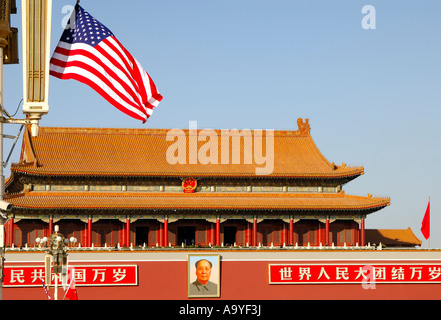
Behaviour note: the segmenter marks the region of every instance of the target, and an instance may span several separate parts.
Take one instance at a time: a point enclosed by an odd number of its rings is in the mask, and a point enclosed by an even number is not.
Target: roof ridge
[[[155,134],[159,135],[163,134],[165,135],[174,130],[181,131],[187,134],[193,129],[183,128],[123,128],[101,127],[40,127],[39,135],[44,134],[62,134],[64,133],[73,134],[77,133],[82,134],[86,132],[97,134]],[[240,134],[245,130],[254,133],[260,131],[264,132],[273,131],[275,136],[282,137],[306,137],[310,134],[305,134],[304,131],[298,130],[268,129],[260,129],[256,128],[254,129],[244,128],[240,129],[234,128],[213,129],[209,128],[198,128],[197,132],[205,131],[204,133],[208,135],[214,131],[218,135],[224,133],[231,133],[236,131]]]

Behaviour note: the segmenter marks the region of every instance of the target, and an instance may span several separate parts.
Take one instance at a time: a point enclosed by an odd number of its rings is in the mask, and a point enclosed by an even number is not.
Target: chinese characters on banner
[[[88,266],[77,266],[75,265],[70,267],[72,267],[74,271],[75,283],[76,286],[134,286],[138,284],[138,273],[136,265],[110,265]],[[45,279],[45,270],[44,266],[5,266],[4,271],[4,287],[25,287],[42,286],[41,279]],[[54,284],[55,275],[51,274],[52,282]],[[59,279],[59,283],[61,283],[61,276]]]
[[[439,264],[375,264],[371,265],[361,264],[269,264],[269,284],[332,284],[355,283],[360,284],[365,282],[388,283],[441,283],[441,263]]]

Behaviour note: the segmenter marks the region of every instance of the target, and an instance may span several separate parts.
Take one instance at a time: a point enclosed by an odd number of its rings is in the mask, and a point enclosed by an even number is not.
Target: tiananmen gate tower
[[[7,198],[14,206],[14,215],[8,227],[10,245],[22,246],[35,243],[35,238],[47,235],[53,224],[57,223],[68,237],[75,236],[82,246],[143,245],[147,246],[216,245],[295,245],[365,245],[364,221],[368,215],[390,205],[390,198],[352,196],[345,193],[342,186],[364,173],[364,168],[332,164],[320,153],[311,136],[308,121],[304,122],[300,119],[298,131],[274,131],[274,169],[270,175],[255,176],[255,164],[236,163],[220,164],[169,164],[165,156],[172,143],[166,139],[168,130],[156,129],[41,128],[37,138],[25,133],[20,162],[12,165],[12,175],[6,186]],[[233,139],[239,137],[240,153],[243,157],[247,137],[241,132],[234,132],[230,137],[230,156],[234,151]],[[193,192],[185,192],[185,183],[194,183]],[[199,141],[198,150],[204,144]],[[190,148],[186,148],[188,159]]]
[[[81,300],[108,299],[175,300],[207,299],[234,300],[353,299],[437,299],[441,293],[441,261],[438,250],[414,249],[421,243],[410,229],[398,230],[365,229],[365,221],[369,215],[390,205],[390,198],[348,195],[344,186],[364,173],[364,168],[333,164],[320,152],[311,135],[309,120],[298,119],[298,129],[294,131],[230,130],[188,129],[41,128],[38,137],[33,137],[28,128],[25,132],[19,162],[11,165],[11,175],[6,184],[6,200],[14,205],[6,225],[5,299],[48,299],[54,290],[55,272],[47,267],[47,255],[61,234],[67,239],[68,267],[76,282],[76,292]],[[201,284],[196,270],[202,265],[210,269],[210,285]],[[50,274],[51,280],[46,277],[49,290],[46,294],[41,279]],[[176,309],[166,308],[169,313]]]

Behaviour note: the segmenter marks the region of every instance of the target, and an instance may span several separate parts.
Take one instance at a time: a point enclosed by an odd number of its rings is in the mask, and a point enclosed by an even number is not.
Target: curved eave
[[[284,208],[280,207],[249,207],[233,208],[229,206],[223,207],[219,206],[213,207],[187,207],[183,206],[178,208],[170,206],[170,207],[163,206],[157,207],[123,207],[113,208],[100,206],[94,207],[67,207],[63,206],[57,207],[40,207],[34,206],[30,207],[26,206],[16,206],[16,209],[29,210],[45,210],[50,211],[55,210],[100,211],[136,211],[143,210],[147,211],[158,210],[189,211],[217,211],[221,210],[228,211],[272,211],[293,211],[316,212],[345,212],[349,213],[354,212],[362,212],[368,214],[378,211],[387,206],[387,204],[381,206],[358,208],[329,208],[325,207],[321,208],[313,207],[315,208],[293,208],[288,206]]]
[[[342,194],[249,194],[199,193],[195,194],[131,193],[117,194],[96,192],[84,193],[67,193],[27,193],[10,196],[6,199],[14,205],[15,209],[30,210],[153,210],[172,210],[176,211],[191,210],[259,211],[329,211],[350,212],[361,211],[369,213],[379,210],[390,204],[390,199],[384,198],[361,197]]]
[[[181,178],[190,176],[194,177],[209,178],[213,177],[230,178],[269,178],[304,179],[354,179],[364,174],[364,169],[362,168],[325,173],[286,173],[280,174],[258,175],[254,173],[211,172],[129,172],[81,172],[75,171],[45,172],[47,171],[26,167],[17,167],[11,167],[11,172],[15,172],[31,176],[48,177],[104,177],[108,178],[117,177],[156,177],[154,178],[160,177]]]

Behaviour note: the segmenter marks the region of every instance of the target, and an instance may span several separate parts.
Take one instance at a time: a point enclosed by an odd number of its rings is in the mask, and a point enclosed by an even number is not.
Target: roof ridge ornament
[[[310,129],[309,119],[305,119],[305,121],[304,122],[302,118],[298,118],[297,122],[298,126],[298,130],[301,135],[305,134],[306,135],[310,133]]]

